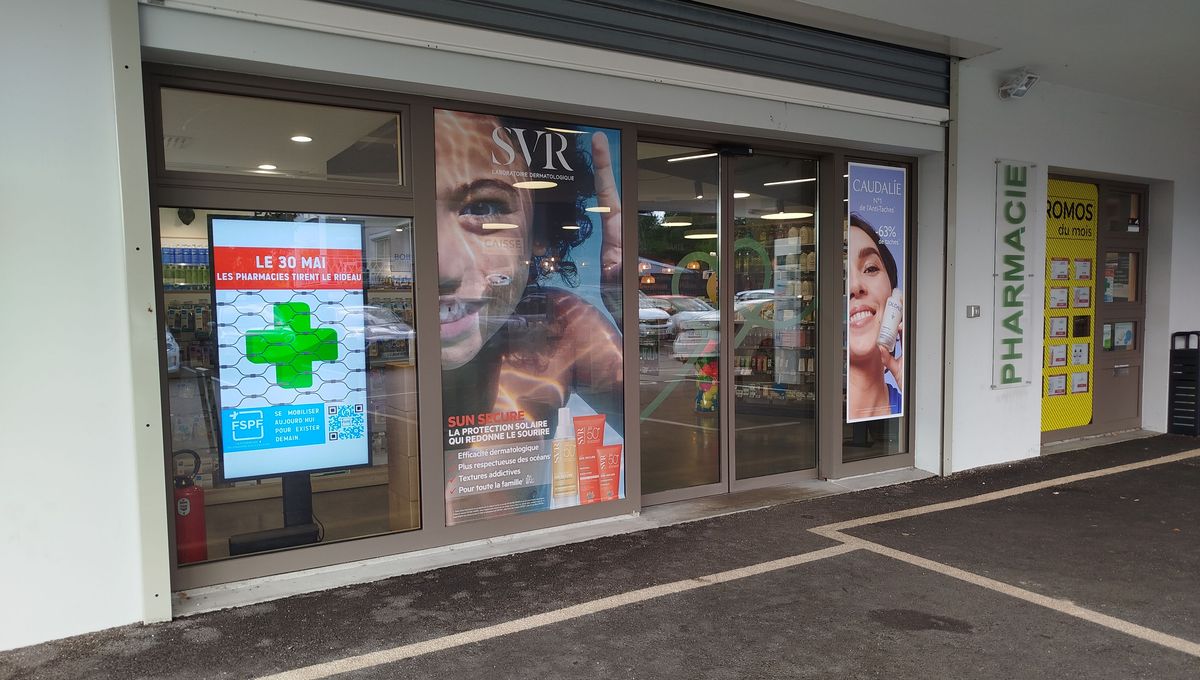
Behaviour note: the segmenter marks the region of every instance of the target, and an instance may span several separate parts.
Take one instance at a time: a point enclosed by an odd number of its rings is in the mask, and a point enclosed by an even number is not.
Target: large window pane
[[[713,483],[721,481],[718,380],[720,324],[717,299],[718,225],[718,157],[712,150],[643,142],[638,145],[639,318],[642,476],[642,491],[647,494]]]
[[[164,208],[159,212],[169,431],[179,563],[186,564],[260,551],[418,528],[420,520],[412,269],[412,224],[409,218]],[[332,263],[340,249],[331,241],[338,233],[359,246],[339,268]],[[293,249],[268,241],[270,232],[283,230],[295,243]],[[348,458],[321,453],[336,441]],[[303,243],[317,233],[325,243]],[[269,467],[252,467],[270,458]]]
[[[400,156],[400,120],[394,113],[165,88],[161,90],[163,135],[162,144],[166,170],[294,179],[393,185],[402,183]]]
[[[816,227],[817,165],[815,161],[757,155],[750,158],[738,158],[733,162],[734,200],[734,272],[735,324],[733,367],[735,379],[735,478],[744,479],[811,468],[817,464],[816,429],[816,370],[817,248]]]

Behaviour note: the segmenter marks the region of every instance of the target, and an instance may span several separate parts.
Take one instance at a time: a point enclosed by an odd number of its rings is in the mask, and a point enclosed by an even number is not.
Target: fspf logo
[[[264,439],[264,419],[262,411],[258,410],[236,411],[231,417],[231,436],[233,441],[254,441]]]

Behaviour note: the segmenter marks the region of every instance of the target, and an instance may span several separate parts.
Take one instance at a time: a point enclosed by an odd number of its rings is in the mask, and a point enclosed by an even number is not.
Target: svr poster
[[[436,178],[446,522],[452,524],[610,501],[625,497],[621,307],[620,134],[617,130],[437,109],[435,116]]]
[[[906,168],[850,163],[848,171],[847,278],[847,311],[846,423],[902,417],[904,412],[903,388],[904,374],[905,298]]]
[[[210,240],[213,246],[213,289],[219,369],[222,472],[224,479],[244,479],[367,465],[365,349],[363,318],[362,225],[350,222],[316,223],[210,216]]]

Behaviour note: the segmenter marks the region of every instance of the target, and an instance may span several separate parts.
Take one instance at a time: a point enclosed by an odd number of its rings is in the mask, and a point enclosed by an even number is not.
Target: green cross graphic
[[[293,389],[310,388],[313,383],[313,364],[317,361],[333,361],[338,359],[338,332],[331,328],[311,328],[312,318],[310,306],[302,302],[273,304],[274,328],[248,331],[246,338],[247,358],[253,363],[274,365],[276,369],[276,382],[280,387]]]

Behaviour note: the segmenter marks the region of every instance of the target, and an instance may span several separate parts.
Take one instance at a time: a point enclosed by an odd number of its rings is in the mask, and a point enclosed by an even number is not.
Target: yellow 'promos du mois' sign
[[[1097,229],[1097,187],[1093,184],[1050,179],[1047,188],[1044,356],[1042,374],[1042,432],[1087,425],[1092,422],[1095,301],[1095,268]]]

